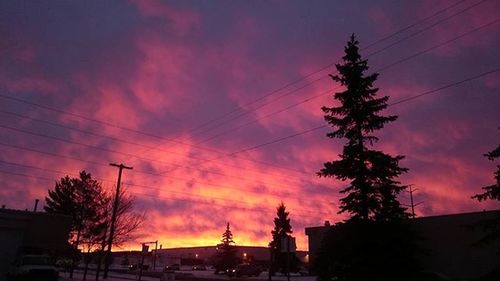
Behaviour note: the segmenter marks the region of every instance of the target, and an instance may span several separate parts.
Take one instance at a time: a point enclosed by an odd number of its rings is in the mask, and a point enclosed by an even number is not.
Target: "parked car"
[[[192,270],[202,271],[206,271],[207,269],[208,268],[204,265],[194,265],[192,268]]]
[[[301,266],[297,269],[299,270],[295,273],[297,273],[301,276],[308,276],[309,274],[309,270],[305,267]]]
[[[164,271],[179,271],[180,269],[180,264],[171,264],[173,265],[169,265],[165,266]]]
[[[30,280],[51,281],[57,281],[59,277],[59,273],[55,265],[55,263],[50,257],[43,255],[25,255],[15,262],[7,274],[7,280],[26,281]]]
[[[243,276],[259,276],[262,271],[262,270],[259,266],[248,264],[239,264],[241,265],[237,265],[235,268],[229,269],[227,271],[227,275],[230,276],[240,277]]]
[[[134,271],[141,268],[140,265],[141,264],[132,264],[131,266],[130,264],[128,268],[130,268],[128,269]],[[142,265],[142,270],[147,270],[149,269],[149,265],[145,264]]]

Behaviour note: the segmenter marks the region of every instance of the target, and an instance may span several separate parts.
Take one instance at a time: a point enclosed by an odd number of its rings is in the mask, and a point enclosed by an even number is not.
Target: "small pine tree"
[[[235,267],[238,263],[237,253],[236,249],[234,245],[235,243],[233,239],[233,235],[230,229],[230,225],[228,221],[226,229],[222,235],[221,244],[217,244],[218,253],[215,255],[214,260],[215,274],[218,274],[220,272],[224,272],[228,269]]]
[[[281,250],[282,247],[281,242],[282,239],[289,236],[293,233],[289,217],[289,212],[286,211],[286,207],[282,201],[281,203],[277,208],[277,215],[274,219],[274,228],[271,233],[272,235],[272,241],[268,244],[271,248],[273,258],[271,272],[273,274],[278,271],[284,273],[287,269],[287,259],[290,258],[290,271],[296,271],[300,262],[294,253],[289,253],[290,257],[287,257],[287,253],[282,253]]]
[[[230,229],[230,225],[228,221],[225,232],[222,234],[222,238],[221,241],[223,245],[228,246],[229,246],[235,243],[232,237],[233,237],[232,233]]]

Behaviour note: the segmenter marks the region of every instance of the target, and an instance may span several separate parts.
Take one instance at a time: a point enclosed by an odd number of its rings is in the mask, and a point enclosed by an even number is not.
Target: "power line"
[[[165,141],[171,142],[182,145],[205,151],[212,152],[221,155],[225,155],[226,153],[213,149],[205,147],[201,147],[193,144],[189,144],[172,139],[160,136],[153,134],[140,131],[135,129],[124,127],[104,121],[99,120],[91,118],[65,111],[32,102],[27,100],[9,96],[4,94],[0,94],[0,98],[11,100],[47,110],[56,112],[61,114],[79,118],[84,117],[81,119],[94,122],[102,125],[107,126],[118,128],[122,130],[132,132],[138,134]],[[270,166],[279,167],[271,163],[267,163],[263,161],[251,160],[243,158],[237,158],[242,160]],[[292,169],[285,167],[280,166],[279,165],[280,169],[291,171],[298,173],[306,174],[308,173],[298,170]]]
[[[225,208],[241,209],[241,210],[261,212],[269,212],[270,209],[258,207],[252,208],[248,208],[236,205],[228,205],[216,203],[212,201],[209,202],[200,200],[181,198],[173,198],[161,196],[155,195],[157,194],[140,193],[136,191],[129,191],[130,193],[155,198],[160,198],[170,200],[182,201],[190,203],[204,204],[214,206]],[[52,178],[37,176],[26,174],[14,172],[0,170],[0,173],[10,175],[46,181],[54,182],[55,180]],[[317,216],[312,216],[299,213],[299,216],[304,217],[317,218],[321,218]]]
[[[416,36],[432,28],[437,26],[446,21],[454,17],[464,13],[469,10],[489,0],[481,0],[463,9],[432,24],[426,27],[396,41],[379,50],[376,51],[368,54],[367,57],[369,57],[380,53],[408,39]]]
[[[416,95],[398,101],[390,104],[387,106],[392,106],[406,102],[428,95],[436,93],[448,88],[454,87],[461,84],[483,77],[500,71],[500,67],[477,75],[475,75],[453,83],[448,84],[444,86]],[[231,153],[231,154],[235,154],[252,150],[256,149],[285,140],[298,136],[326,127],[326,125],[316,127],[288,136],[269,142],[258,145],[251,147],[242,149],[242,150]]]
[[[161,178],[165,178],[177,181],[183,183],[189,182],[193,184],[197,184],[205,186],[211,186],[231,190],[237,190],[255,194],[262,195],[262,192],[258,192],[253,190],[239,187],[239,188],[228,186],[216,184],[197,181],[196,180],[186,179],[168,175],[164,175],[160,173],[155,173],[142,170],[135,169],[133,172]],[[72,160],[90,164],[104,167],[108,167],[108,164],[99,162],[89,161],[83,159],[59,154],[47,152],[29,148],[21,147],[20,146],[2,143],[0,141],[0,145],[6,147],[38,153],[48,155],[54,157]],[[267,196],[276,198],[281,200],[283,197],[283,195],[273,192],[268,192],[264,194]],[[287,198],[295,199],[296,200],[309,201],[309,200],[293,196],[287,196]],[[6,163],[11,165],[15,165],[22,166],[21,164],[0,160],[0,162]],[[45,170],[53,172],[62,173],[64,172],[51,170]],[[314,202],[321,202],[323,201],[314,200]],[[108,181],[107,179],[102,181]],[[330,203],[329,201],[324,203]],[[35,168],[36,167],[30,166],[31,167]],[[112,183],[114,181],[109,181]]]
[[[455,7],[462,3],[466,2],[468,0],[462,0],[454,3],[444,8],[439,10],[434,13],[403,28],[393,33],[378,40],[377,41],[376,43],[378,43],[385,41],[393,37],[398,34],[399,34],[416,26],[423,22],[424,22],[440,14],[445,12],[450,9]],[[371,47],[376,44],[375,43],[372,43],[367,45],[364,49],[366,49]]]
[[[20,118],[21,118],[51,125],[69,130],[75,131],[81,133],[99,137],[109,139],[113,141],[142,147],[150,148],[159,151],[172,154],[178,155],[197,160],[202,161],[206,161],[209,159],[197,157],[190,154],[185,154],[172,150],[167,150],[156,147],[145,145],[135,142],[125,140],[106,135],[69,126],[58,123],[40,119],[29,116],[0,109],[0,113],[2,113]],[[234,165],[223,163],[219,163],[219,165],[234,168],[241,168]],[[246,171],[250,171],[257,174],[262,174],[262,172],[250,169],[246,169]],[[201,170],[202,169],[196,168],[191,167],[193,166],[179,165],[187,169],[190,168]],[[290,181],[290,176],[284,177],[283,178]],[[281,167],[276,165],[279,169]],[[171,165],[177,165],[176,163]],[[300,180],[304,180],[301,177]],[[132,155],[137,155],[136,153]],[[260,182],[267,183],[262,181]]]
[[[169,163],[165,161],[155,159],[143,157],[130,153],[96,146],[57,137],[40,133],[36,133],[31,131],[25,130],[15,127],[0,124],[0,128],[6,129],[18,132],[35,136],[49,139],[80,146],[110,153],[126,156],[133,157],[140,160],[149,162],[153,162],[165,165],[169,165],[181,168],[195,170],[206,173],[238,179],[243,180],[247,179],[233,175],[229,175],[225,174],[225,173],[202,169],[194,167],[176,164]],[[205,163],[209,163],[206,160]]]
[[[403,99],[390,104],[387,106],[392,106],[406,102],[428,95],[432,94],[437,93],[445,89],[453,87],[476,79],[495,73],[500,71],[500,68],[497,68],[486,72],[452,83],[446,85],[426,92]],[[287,136],[268,142],[264,143],[254,146],[242,149],[229,154],[229,155],[233,155],[244,152],[261,148],[268,145],[277,143],[286,140],[318,130],[327,126],[325,125],[320,126],[309,129]],[[18,131],[24,131],[19,129],[0,125],[0,127],[4,127],[10,129]],[[28,132],[29,134],[40,135],[32,132]],[[59,141],[59,138],[48,136],[49,138],[58,139]],[[62,141],[70,142],[66,140]],[[82,144],[88,146],[90,145]],[[101,147],[97,149],[102,149]]]
[[[198,195],[186,192],[170,191],[146,185],[137,184],[131,183],[126,183],[126,185],[144,188],[174,194],[178,194],[190,197],[198,197],[207,200],[211,200],[211,204],[217,204],[212,200],[216,200],[220,201],[246,205],[254,207],[256,206],[245,201],[233,200],[216,197],[210,197]],[[62,171],[28,165],[21,164],[0,160],[0,162],[14,166],[17,166],[30,169],[34,169],[54,173],[74,176],[78,177],[78,174],[69,173]],[[20,173],[1,170],[0,169],[0,173],[38,178],[40,177],[27,174]],[[115,181],[98,177],[94,178],[100,181],[114,184]],[[40,179],[49,181],[53,182],[55,180],[53,178],[49,178],[41,177]],[[308,213],[314,213],[318,214],[317,211],[308,210],[304,209],[303,212]],[[171,199],[178,199],[176,198],[164,197]],[[194,201],[190,199],[186,199],[184,200]],[[327,214],[323,213],[325,215]]]
[[[233,112],[242,111],[242,113],[232,118],[228,119],[217,125],[210,127],[207,129],[193,135],[191,137],[204,133],[211,131],[215,129],[249,114],[257,110],[275,102],[289,95],[307,87],[329,76],[323,76],[311,81],[300,87],[287,92],[279,96],[272,100],[262,104],[254,108],[250,109],[245,109],[233,110]],[[378,54],[395,46],[432,28],[437,26],[442,23],[471,9],[489,0],[481,0],[449,16],[444,18],[433,24],[417,31],[409,35],[378,50],[371,53],[366,56],[368,58],[374,55]],[[331,66],[340,61],[338,60],[328,65]],[[363,51],[368,48],[362,48]],[[253,104],[256,102],[252,102],[249,104]],[[310,77],[310,74],[305,76]],[[326,68],[322,68],[321,71],[325,69]],[[372,46],[375,44],[371,44]]]
[[[202,147],[198,147],[191,144],[188,144],[171,139],[166,138],[134,129],[121,126],[116,124],[92,118],[79,114],[58,109],[21,99],[0,94],[0,97],[35,106],[43,109],[78,118],[88,121],[111,127],[114,127],[123,130],[163,140],[183,145],[191,146],[198,149],[205,150],[220,154],[224,153],[217,151]],[[378,40],[368,45],[365,49],[369,48],[410,28],[452,8],[465,1],[459,1],[455,3],[435,12],[429,16],[401,29]],[[330,63],[329,65],[315,72],[308,74],[297,80],[286,85],[272,92],[277,92],[289,86],[297,83],[333,65],[335,63]],[[270,93],[252,102],[255,103],[266,98],[269,95],[273,95]],[[266,165],[267,164],[260,161],[258,163]],[[247,159],[241,159],[247,161],[252,161]],[[281,167],[282,169],[286,169],[285,167]]]
[[[412,59],[424,54],[453,42],[466,36],[483,29],[491,26],[500,22],[500,19],[496,19],[459,35],[434,45],[430,47],[418,52],[411,55],[398,60],[374,70],[374,72],[378,73],[388,69],[394,66]],[[238,130],[244,127],[255,123],[259,121],[270,117],[289,110],[298,106],[305,103],[309,102],[314,99],[324,96],[341,87],[337,85],[337,87],[322,93],[305,99],[299,102],[291,104],[287,107],[267,114],[259,118],[257,118],[251,121],[231,128],[218,134],[202,140],[198,143],[202,144],[231,132]]]
[[[491,70],[456,82],[428,91],[406,98],[400,100],[393,103],[391,103],[387,106],[392,106],[410,101],[427,95],[434,94],[443,90],[449,88],[480,78],[500,71],[500,67],[495,69]]]
[[[437,11],[432,14],[409,25],[404,27],[381,38],[369,44],[361,50],[368,49],[397,35],[418,25],[440,14],[445,12],[450,9],[455,7],[460,4],[468,0],[462,0],[454,3],[444,8]],[[336,60],[330,63],[291,82],[252,101],[244,106],[249,106],[264,100],[268,97],[273,95],[289,87],[307,79],[331,67],[336,64],[340,60]],[[194,128],[192,131],[194,131],[216,121],[241,110],[241,108],[239,107],[227,112],[222,114],[218,117],[209,120],[205,122]]]
[[[445,89],[453,87],[476,79],[495,73],[500,71],[500,67],[492,70],[461,80],[457,82],[451,83],[444,86],[415,95],[395,102],[387,105],[388,107],[403,103],[428,95],[437,93]],[[252,150],[258,149],[265,146],[287,140],[294,137],[299,136],[327,127],[328,126],[324,125],[315,127],[286,136],[272,141],[242,149],[231,153],[229,155],[233,155]],[[216,159],[221,159],[224,157],[220,157]]]

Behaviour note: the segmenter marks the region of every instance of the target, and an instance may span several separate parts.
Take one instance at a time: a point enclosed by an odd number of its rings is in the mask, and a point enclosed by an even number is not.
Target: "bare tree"
[[[134,208],[135,197],[131,196],[126,189],[121,189],[119,196],[119,202],[117,212],[117,216],[114,236],[113,239],[113,246],[121,247],[125,243],[133,240],[137,238],[137,232],[143,224],[145,217],[145,213],[136,211]]]
[[[118,198],[118,205],[115,226],[115,230],[113,236],[113,246],[120,248],[124,244],[137,238],[138,231],[143,224],[145,216],[145,212],[138,212],[134,207],[135,198],[129,194],[126,188],[120,190]],[[106,227],[99,240],[100,246],[98,258],[98,262],[96,272],[96,281],[98,280],[101,267],[101,262],[109,237],[109,228],[111,220],[112,200],[111,201],[112,195],[108,195],[109,199],[109,204],[106,205]]]

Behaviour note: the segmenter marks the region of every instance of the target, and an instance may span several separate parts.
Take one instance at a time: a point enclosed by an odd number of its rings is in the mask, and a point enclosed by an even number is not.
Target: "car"
[[[208,268],[204,265],[194,265],[192,268],[192,270],[202,271],[206,271],[207,269]]]
[[[240,264],[233,268],[227,270],[227,275],[232,277],[233,276],[237,277],[246,276],[259,276],[262,271],[262,269],[258,266],[250,264]]]
[[[134,271],[140,268],[141,268],[140,265],[141,264],[131,264],[133,265],[129,265],[128,269],[129,267],[129,271],[130,270]],[[142,267],[142,270],[147,270],[149,269],[149,265],[143,264]]]
[[[301,276],[307,276],[309,275],[309,271],[306,267],[300,266],[297,271],[296,273],[297,273]]]
[[[180,264],[171,264],[173,265],[169,265],[165,266],[164,271],[179,271],[180,269]]]
[[[18,281],[31,280],[56,281],[59,279],[59,272],[55,265],[55,263],[49,256],[41,255],[25,255],[15,262],[9,271],[7,275],[7,280],[14,280]]]

